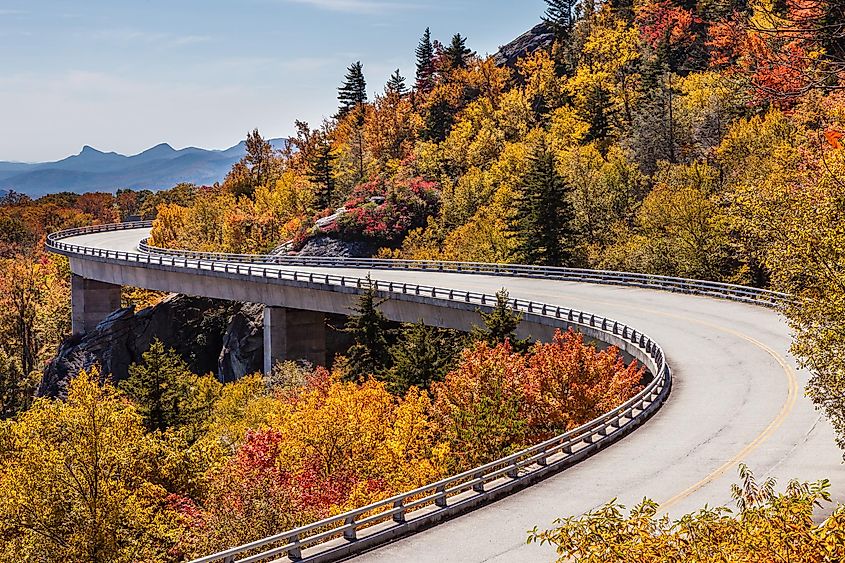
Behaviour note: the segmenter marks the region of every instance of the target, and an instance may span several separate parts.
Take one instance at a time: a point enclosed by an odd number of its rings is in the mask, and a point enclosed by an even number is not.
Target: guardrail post
[[[295,534],[290,540],[291,546],[292,547],[288,548],[287,555],[290,560],[294,562],[300,561],[302,557],[299,534]]]
[[[394,522],[399,523],[403,523],[407,520],[405,518],[404,501],[401,499],[394,502],[394,508],[402,509],[398,512],[394,513],[392,518]]]
[[[231,556],[228,556],[223,559],[223,563],[235,563],[235,556],[233,555],[229,555]]]
[[[485,484],[483,481],[479,483],[473,484],[472,489],[475,492],[481,493],[485,492]],[[474,475],[473,479],[481,479],[484,475],[480,473]]]
[[[517,479],[519,476],[519,472],[520,468],[518,462],[511,467],[507,473],[508,478]]]
[[[436,487],[435,491],[438,495],[435,500],[435,505],[439,507],[447,507],[448,505],[445,489],[445,485],[441,485]]]
[[[344,531],[343,536],[348,542],[357,541],[357,535],[355,525],[355,516],[348,516],[345,520],[345,524],[347,527]]]

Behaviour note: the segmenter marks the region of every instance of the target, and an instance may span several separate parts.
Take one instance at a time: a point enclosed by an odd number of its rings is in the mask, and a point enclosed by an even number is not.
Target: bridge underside
[[[109,314],[120,307],[120,287],[127,286],[241,302],[261,303],[265,304],[264,357],[264,370],[269,373],[275,363],[285,360],[305,360],[316,365],[325,365],[327,353],[325,314],[349,315],[357,302],[360,292],[357,288],[335,286],[330,289],[325,285],[267,279],[216,272],[214,276],[198,276],[166,267],[155,269],[115,264],[103,261],[71,258],[70,262],[73,275],[72,296],[75,334],[90,331]],[[476,304],[439,303],[424,296],[394,295],[380,305],[380,309],[390,321],[409,323],[424,320],[428,325],[467,331],[480,322]],[[525,316],[517,331],[517,336],[549,341],[557,327],[567,323],[529,314]],[[594,338],[600,347],[611,344],[620,346],[623,353],[628,352],[629,342],[607,342],[600,332],[578,327],[587,337]]]

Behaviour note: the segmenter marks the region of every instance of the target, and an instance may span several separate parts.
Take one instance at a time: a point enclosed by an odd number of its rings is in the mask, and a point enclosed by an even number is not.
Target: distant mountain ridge
[[[0,162],[0,193],[12,190],[36,197],[49,193],[65,191],[81,192],[94,191],[114,191],[121,188],[142,189],[165,189],[182,182],[188,182],[200,185],[209,185],[222,180],[233,164],[245,156],[245,141],[224,150],[210,150],[191,147],[177,150],[166,143],[162,143],[135,155],[128,156],[112,152],[103,152],[87,145],[77,154],[55,162],[35,163]],[[269,140],[275,149],[286,148],[290,140],[281,138]]]

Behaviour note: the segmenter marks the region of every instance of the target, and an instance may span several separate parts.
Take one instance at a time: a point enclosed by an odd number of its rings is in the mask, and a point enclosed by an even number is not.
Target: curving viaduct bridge
[[[551,561],[554,555],[550,548],[524,544],[528,528],[550,526],[555,518],[585,512],[615,497],[630,506],[649,495],[675,516],[705,505],[729,504],[729,486],[736,478],[736,464],[744,461],[759,475],[812,480],[825,477],[832,481],[834,499],[845,500],[845,474],[831,428],[802,394],[808,376],[787,354],[791,338],[786,323],[770,305],[785,296],[728,285],[638,275],[516,266],[239,256],[160,251],[145,246],[150,224],[127,224],[66,231],[49,236],[47,249],[69,256],[73,278],[74,331],[87,331],[118,306],[120,285],[266,304],[265,355],[269,361],[293,356],[319,360],[324,351],[322,314],[347,312],[364,286],[362,280],[369,273],[380,294],[391,299],[381,307],[389,318],[403,322],[425,318],[428,323],[464,329],[476,320],[476,308],[489,306],[496,291],[505,286],[525,315],[521,331],[543,339],[558,327],[573,326],[599,341],[614,344],[646,364],[656,378],[640,396],[600,419],[553,440],[473,471],[341,516],[197,561],[333,560],[356,555],[360,560],[378,562]]]

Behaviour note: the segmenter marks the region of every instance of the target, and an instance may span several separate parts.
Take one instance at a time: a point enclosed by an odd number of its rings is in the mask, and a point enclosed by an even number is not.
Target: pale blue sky
[[[77,152],[85,144],[130,155],[163,141],[178,147],[224,148],[237,143],[251,127],[259,127],[265,136],[285,136],[292,132],[294,119],[304,119],[314,124],[336,109],[335,90],[350,62],[363,61],[370,92],[380,91],[389,74],[398,66],[409,80],[413,77],[413,51],[425,27],[430,26],[434,37],[447,42],[455,32],[469,37],[469,46],[481,53],[491,53],[538,22],[545,5],[542,0],[509,1],[495,0],[133,0],[0,0],[0,160],[40,161],[58,159]]]

